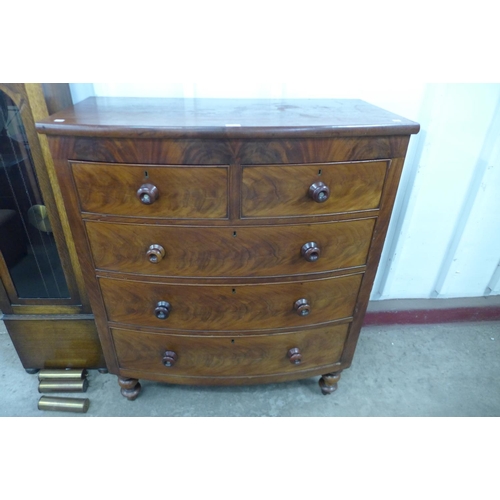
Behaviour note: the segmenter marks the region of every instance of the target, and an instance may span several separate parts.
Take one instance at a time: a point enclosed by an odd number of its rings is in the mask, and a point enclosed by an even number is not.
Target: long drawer
[[[182,219],[203,218],[227,218],[228,202],[228,166],[161,166],[71,162],[74,179],[80,201],[80,209],[85,212],[123,216]]]
[[[197,336],[154,334],[125,329],[111,328],[114,343],[120,368],[176,376],[250,376],[267,375],[306,370],[321,366],[330,365],[339,361],[345,342],[349,325],[344,324],[335,326],[321,327],[305,332],[265,335],[249,335],[234,337],[213,336],[209,337]]]
[[[242,216],[247,218],[260,217],[276,217],[322,215],[373,209],[378,209],[388,164],[388,161],[359,162],[332,164],[243,166],[242,201]]]
[[[105,278],[99,280],[109,321],[134,325],[181,330],[220,331],[227,330],[231,331],[298,327],[324,323],[352,316],[362,277],[361,273],[348,276],[297,282],[258,284],[209,285],[205,284],[187,285],[156,283]]]
[[[321,272],[365,265],[375,221],[375,218],[342,222],[296,225],[245,227],[192,227],[122,224],[87,221],[86,226],[95,266],[101,270],[162,276],[202,277],[242,277],[295,275]]]

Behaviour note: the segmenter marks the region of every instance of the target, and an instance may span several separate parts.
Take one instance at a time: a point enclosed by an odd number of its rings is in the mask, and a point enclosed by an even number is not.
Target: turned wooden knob
[[[149,246],[149,247],[146,254],[148,258],[148,259],[151,263],[155,264],[161,261],[165,255],[165,251],[163,247],[157,244],[153,244]]]
[[[329,188],[322,182],[315,182],[310,186],[309,191],[309,196],[316,202],[320,203],[324,202],[329,198],[330,192]]]
[[[173,351],[168,351],[167,349],[164,354],[162,360],[164,366],[168,367],[172,367],[176,362],[178,358],[177,354]]]
[[[297,300],[294,304],[294,309],[300,317],[301,316],[306,316],[310,313],[311,309],[311,307],[307,299],[302,298],[302,299]]]
[[[305,259],[305,260],[309,262],[313,262],[319,259],[321,251],[320,250],[317,243],[313,242],[309,242],[305,244],[304,244],[301,249],[301,254]]]
[[[296,365],[300,364],[302,360],[302,356],[300,352],[299,348],[295,347],[295,348],[290,349],[287,354],[287,355],[289,359],[292,364]]]
[[[172,307],[170,303],[165,301],[159,301],[155,309],[155,316],[159,319],[163,320],[168,318],[170,313],[172,309]]]
[[[158,199],[159,195],[159,191],[157,187],[150,183],[146,183],[141,186],[138,190],[136,194],[140,201],[144,204],[149,205],[153,203]]]

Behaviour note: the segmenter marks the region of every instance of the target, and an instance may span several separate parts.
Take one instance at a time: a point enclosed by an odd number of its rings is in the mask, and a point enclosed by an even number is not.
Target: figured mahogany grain
[[[134,138],[80,137],[71,138],[72,147],[71,158],[100,162],[194,165],[257,164],[290,164],[328,162],[355,161],[392,158],[404,155],[410,139],[406,136],[378,136],[376,137],[338,137],[331,139],[324,138],[264,139],[225,139],[215,140],[195,138],[189,139],[158,138],[152,139],[141,137]],[[63,144],[70,138],[58,136],[57,141]],[[54,144],[54,148],[62,147]]]
[[[237,151],[237,161],[244,165],[297,164],[355,161],[386,159],[399,156],[404,153],[408,144],[408,137],[402,136],[378,136],[376,137],[337,137],[328,139],[320,138],[269,139],[240,141]]]
[[[228,331],[284,328],[314,325],[352,316],[362,274],[355,274],[347,276],[298,282],[244,285],[240,284],[214,285],[203,284],[195,285],[187,285],[140,282],[100,278],[99,282],[109,320],[120,323],[169,329],[211,331],[228,330]],[[154,311],[158,301],[168,301],[172,308],[168,318],[164,320],[156,318]],[[311,306],[311,313],[303,318],[293,308],[296,301],[302,298],[307,299]]]
[[[237,384],[275,382],[321,375],[326,385],[351,363],[384,240],[410,134],[418,132],[419,125],[358,101],[298,102],[240,101],[94,99],[40,122],[37,129],[50,135],[50,144],[109,370],[121,376],[186,384]],[[123,180],[134,171],[124,169],[101,184],[100,176],[84,175],[89,200],[96,185],[101,191],[93,208],[87,211],[77,196],[71,163],[108,162],[110,173],[119,164],[168,172],[164,167],[186,171],[201,166],[188,208],[174,198],[188,184],[176,185],[170,196],[175,204],[157,212],[140,212],[158,209],[162,194],[174,178],[169,174],[159,200],[148,207],[136,202],[135,192],[147,177],[142,172],[129,193],[136,204],[130,212],[116,211],[115,201],[123,196]],[[311,184],[318,181],[329,183],[330,200],[317,204],[306,195]],[[304,243],[316,243],[322,252],[319,260],[307,263],[299,254]],[[159,264],[149,264],[145,252],[156,243],[166,249]],[[154,310],[164,300],[173,306],[167,320],[156,319]],[[307,316],[299,316],[292,306],[301,299],[312,308]],[[302,356],[300,366],[292,365],[286,353],[297,348]],[[165,352],[176,352],[177,360],[173,366],[163,366]],[[225,171],[219,182],[209,178],[209,171]],[[342,328],[342,334],[321,334],[322,328]],[[332,270],[334,266],[349,266],[363,257],[363,266]],[[199,195],[206,191],[214,196],[207,207]],[[277,362],[274,348],[284,343]],[[337,168],[337,182],[327,176]],[[324,227],[329,237],[318,241]],[[102,205],[111,206],[111,211],[102,211]],[[311,344],[300,342],[304,334]],[[311,265],[323,272],[309,271]],[[317,358],[332,349],[331,355]]]
[[[154,334],[124,329],[111,329],[120,368],[176,376],[182,375],[215,377],[271,375],[281,373],[294,373],[336,363],[339,359],[344,346],[346,336],[349,325],[345,324],[291,333],[226,337],[213,336],[209,337]],[[174,350],[178,358],[173,366],[165,367],[162,361],[165,350]],[[288,355],[289,349],[299,347],[301,355],[301,363],[297,365],[291,363]]]
[[[359,162],[340,164],[331,164],[271,166],[244,166],[242,188],[242,217],[267,217],[329,214],[378,208],[388,163],[386,160],[375,162]],[[313,200],[309,194],[310,186],[321,181],[329,188],[330,194],[325,202],[319,203]]]
[[[71,163],[82,212],[87,212],[128,216],[179,218],[227,218],[228,194],[228,167],[184,167],[140,165],[76,163]],[[159,192],[158,199],[150,205],[143,204],[137,197],[137,190],[146,183],[156,186]]]
[[[196,227],[120,224],[89,221],[85,222],[95,264],[97,269],[147,275],[197,277],[273,276],[306,274],[364,265],[366,261],[375,219],[371,218],[351,221],[314,224],[248,227],[231,226],[227,227]],[[321,250],[320,259],[309,263],[301,254],[302,245],[310,241],[316,242]],[[150,263],[147,254],[150,245],[160,245],[165,250],[165,254],[158,263]]]

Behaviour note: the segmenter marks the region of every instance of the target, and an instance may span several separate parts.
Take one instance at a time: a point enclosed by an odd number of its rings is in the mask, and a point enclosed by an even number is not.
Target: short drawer
[[[224,331],[268,329],[307,326],[313,324],[319,324],[352,316],[362,276],[362,273],[346,276],[308,281],[264,284],[211,285],[188,285],[153,283],[105,278],[99,280],[109,321],[128,324],[180,330]]]
[[[232,227],[193,227],[121,224],[87,221],[86,227],[96,268],[103,270],[161,276],[208,277],[276,276],[314,273],[365,265],[375,220],[368,219],[329,223],[252,227],[248,226]]]
[[[387,168],[389,161],[368,161],[360,162],[331,164],[244,166],[243,175],[241,212],[243,217],[280,217],[321,215],[378,209]]]
[[[228,202],[228,166],[182,166],[158,166],[71,162],[73,174],[79,198],[81,211],[85,212],[123,216],[182,219],[203,218],[227,218]]]
[[[214,336],[210,337],[155,334],[122,329],[111,329],[120,368],[175,376],[207,376],[211,377],[268,375],[306,370],[333,364],[339,361],[343,350],[349,325],[342,325],[324,327],[293,333],[266,335],[249,335],[234,337]]]

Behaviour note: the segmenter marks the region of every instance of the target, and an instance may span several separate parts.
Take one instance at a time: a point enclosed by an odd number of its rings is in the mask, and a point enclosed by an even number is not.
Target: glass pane
[[[48,216],[41,194],[29,146],[19,110],[11,99],[4,93],[0,91],[0,250],[6,263],[19,298],[69,298],[69,293]]]

